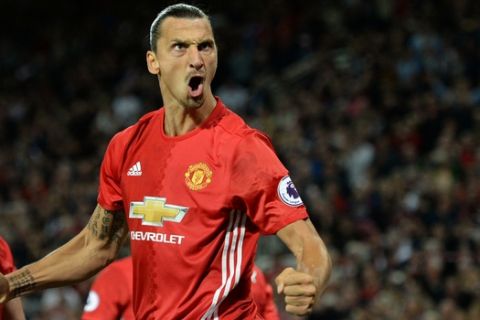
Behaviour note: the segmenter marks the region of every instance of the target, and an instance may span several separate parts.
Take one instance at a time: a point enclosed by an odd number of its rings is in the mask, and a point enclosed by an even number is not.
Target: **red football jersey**
[[[132,304],[131,300],[133,283],[132,270],[132,259],[131,256],[114,262],[101,272],[96,278],[89,293],[81,320],[134,320]],[[273,299],[273,291],[264,274],[261,269],[254,265],[251,277],[251,296],[258,309],[258,313],[266,320],[280,320],[278,311]]]
[[[81,320],[135,320],[133,312],[131,295],[133,291],[132,260],[130,256],[116,261],[99,273],[92,285]]]
[[[277,308],[274,302],[273,294],[273,290],[271,286],[268,282],[264,274],[260,268],[256,265],[254,265],[251,277],[251,284],[252,282],[251,293],[252,297],[258,309],[258,313],[266,320],[279,320],[280,316]]]
[[[9,246],[5,240],[0,235],[0,273],[5,274],[11,273],[12,272],[16,269],[14,265],[13,255],[12,254]],[[3,306],[4,305],[0,304],[0,320],[4,319],[3,318]]]
[[[259,233],[272,234],[294,221],[307,218],[306,210],[285,168],[278,159],[267,137],[246,125],[242,119],[228,109],[219,101],[207,120],[198,128],[181,136],[169,137],[164,134],[164,108],[143,116],[138,123],[115,135],[108,147],[101,167],[98,203],[107,210],[124,210],[128,218],[133,262],[134,291],[133,300],[134,312],[137,319],[203,319],[256,319],[257,309],[250,296],[250,279]]]

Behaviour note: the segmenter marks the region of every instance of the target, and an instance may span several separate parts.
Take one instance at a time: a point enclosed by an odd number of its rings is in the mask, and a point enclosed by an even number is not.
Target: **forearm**
[[[298,221],[286,227],[278,233],[279,236],[289,248],[296,258],[297,264],[297,270],[308,274],[313,277],[317,293],[322,293],[326,287],[331,273],[332,265],[331,260],[326,247],[323,241],[316,231],[310,220]]]
[[[303,244],[302,248],[298,249],[297,253],[295,253],[297,261],[297,270],[310,274],[314,279],[316,288],[318,293],[322,293],[326,287],[331,273],[332,265],[330,256],[324,243],[320,237],[315,236],[311,239],[307,239]]]
[[[284,295],[285,303],[285,310],[290,313],[297,316],[304,316],[310,313],[317,299],[324,291],[327,285],[330,275],[332,267],[330,258],[325,245],[323,241],[316,231],[311,221],[307,219],[294,222],[279,230],[277,234],[288,247],[295,256],[297,260],[297,271],[289,267],[283,270],[276,278],[277,292]]]
[[[113,259],[115,253],[113,248],[107,246],[95,248],[88,242],[86,232],[85,230],[67,243],[50,254],[38,261],[22,268],[6,276],[9,287],[9,299],[28,293],[32,291],[41,290],[52,287],[58,287],[72,284],[87,279],[96,273]]]
[[[120,246],[127,234],[128,230],[123,212],[112,212],[97,206],[87,226],[76,236],[64,245],[38,261],[24,267],[0,279],[0,303],[5,301],[30,292],[53,287],[58,287],[73,284],[86,279],[90,277],[114,260]]]

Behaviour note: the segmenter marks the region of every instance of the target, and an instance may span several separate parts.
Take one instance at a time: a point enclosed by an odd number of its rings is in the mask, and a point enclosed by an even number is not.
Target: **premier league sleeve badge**
[[[294,184],[289,176],[284,176],[280,181],[278,185],[277,191],[278,195],[282,202],[289,206],[296,207],[303,205],[303,202]]]

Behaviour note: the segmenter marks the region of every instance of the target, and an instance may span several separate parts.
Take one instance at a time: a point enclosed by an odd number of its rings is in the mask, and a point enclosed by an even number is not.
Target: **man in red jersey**
[[[211,85],[217,66],[217,49],[209,19],[199,8],[181,3],[166,7],[156,18],[151,27],[151,48],[146,55],[148,71],[158,77],[164,107],[145,115],[134,125],[115,135],[108,146],[101,166],[98,204],[87,226],[73,239],[46,257],[5,277],[0,277],[0,301],[49,287],[66,285],[89,278],[114,259],[123,240],[129,231],[133,266],[133,305],[135,316],[139,320],[156,319],[258,319],[257,309],[250,297],[250,279],[259,234],[276,234],[297,258],[297,269],[287,268],[276,278],[277,292],[284,295],[287,311],[297,316],[310,313],[316,299],[324,290],[331,271],[331,263],[326,247],[310,221],[302,201],[285,168],[276,155],[268,138],[250,127],[212,94]]]
[[[115,320],[119,319],[126,320],[135,320],[132,304],[133,281],[132,266],[132,260],[130,256],[116,261],[100,272],[92,285],[81,320]]]
[[[0,320],[24,320],[25,318],[22,305],[20,298],[14,298],[4,305],[0,305]],[[6,241],[0,235],[0,274],[7,274],[13,272],[15,269],[13,257],[10,249]]]
[[[273,294],[273,290],[266,278],[262,270],[256,265],[254,265],[251,277],[251,295],[258,309],[258,313],[266,320],[279,320],[280,316],[277,308],[275,304]]]
[[[132,301],[133,284],[132,269],[132,260],[130,256],[119,260],[113,263],[99,273],[91,287],[81,320],[134,320]],[[258,309],[258,313],[266,320],[280,320],[277,308],[274,303],[272,288],[268,283],[261,269],[254,265],[251,280],[251,295]]]

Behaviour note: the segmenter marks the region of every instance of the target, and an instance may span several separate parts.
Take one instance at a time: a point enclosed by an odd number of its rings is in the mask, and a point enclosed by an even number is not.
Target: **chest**
[[[122,171],[121,186],[124,202],[124,207],[131,218],[129,223],[131,227],[147,226],[177,228],[184,226],[190,227],[198,223],[208,225],[212,221],[224,219],[230,202],[228,165],[225,156],[219,152],[219,147],[207,137],[189,140],[172,142],[162,141],[133,145],[126,156]]]

